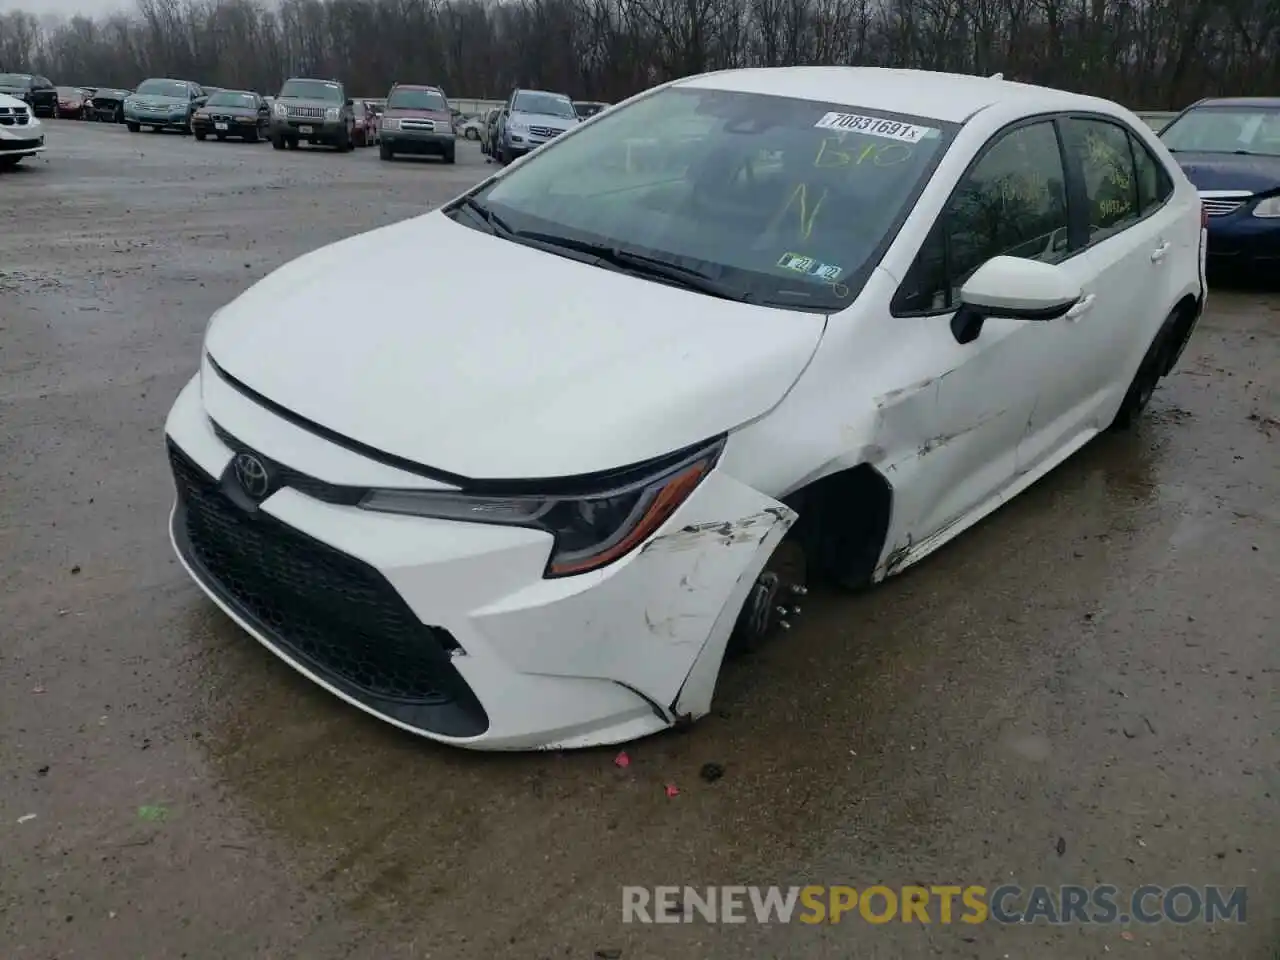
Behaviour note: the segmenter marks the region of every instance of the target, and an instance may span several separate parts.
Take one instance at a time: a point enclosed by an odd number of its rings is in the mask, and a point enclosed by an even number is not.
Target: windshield
[[[24,75],[8,73],[0,74],[0,86],[21,87],[27,87],[32,79],[29,75]]]
[[[538,151],[474,197],[515,231],[533,231],[602,244],[703,273],[744,292],[741,298],[790,308],[828,311],[843,308],[874,265],[899,216],[916,195],[953,134],[955,125],[864,111],[858,108],[753,94],[676,87],[645,97]]]
[[[189,98],[189,87],[183,82],[174,80],[153,79],[145,81],[139,85],[135,93],[141,95],[159,96],[185,99]]]
[[[256,97],[252,94],[244,93],[219,92],[210,96],[205,105],[212,107],[217,106],[254,109],[257,105]]]
[[[1239,153],[1280,156],[1280,110],[1263,108],[1205,106],[1190,110],[1161,132],[1159,136],[1169,150],[1176,152]]]
[[[342,93],[336,81],[305,80],[289,80],[285,82],[279,94],[279,98],[290,98],[320,100],[338,102],[342,100]]]
[[[437,91],[406,89],[396,89],[391,94],[387,103],[388,109],[407,109],[414,110],[447,112],[449,108],[444,96]]]
[[[603,109],[604,105],[599,103],[577,102],[574,106],[577,114],[580,118],[585,119],[595,115]]]
[[[513,106],[515,111],[572,118],[577,118],[572,103],[567,97],[555,94],[536,92],[520,92],[516,96]]]
[[[56,88],[57,93],[61,98],[80,97],[85,95],[85,91],[79,88],[61,87]]]

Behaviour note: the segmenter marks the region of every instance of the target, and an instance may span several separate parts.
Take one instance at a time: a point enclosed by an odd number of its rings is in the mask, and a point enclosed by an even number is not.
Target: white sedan
[[[0,94],[0,170],[10,169],[18,165],[24,158],[36,156],[45,150],[45,138],[43,125],[26,102],[5,94]]]
[[[344,700],[410,732],[461,746],[486,749],[566,748],[628,741],[707,714],[726,650],[756,642],[789,618],[809,575],[854,588],[902,571],[1012,498],[1107,428],[1131,426],[1181,353],[1205,305],[1204,224],[1199,197],[1152,131],[1130,111],[1104,100],[990,78],[862,68],[809,67],[729,71],[682,79],[636,96],[489,178],[444,208],[322,248],[280,268],[213,315],[197,373],[178,396],[165,426],[177,490],[170,536],[189,574],[225,612],[274,653]],[[378,270],[380,310],[364,310],[365,289],[347,282],[353,263]],[[497,307],[477,310],[457,276],[497,285]],[[446,292],[424,310],[423,288]]]

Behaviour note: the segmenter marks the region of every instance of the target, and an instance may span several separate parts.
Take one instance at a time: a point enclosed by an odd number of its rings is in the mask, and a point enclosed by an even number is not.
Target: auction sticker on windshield
[[[925,138],[939,134],[937,129],[874,117],[836,112],[828,112],[815,124],[815,128],[824,129],[845,130],[863,134],[897,140],[909,143],[916,143]]]
[[[812,276],[827,281],[836,281],[843,271],[842,267],[820,262],[815,258],[800,254],[788,252],[783,255],[776,264],[779,268]]]

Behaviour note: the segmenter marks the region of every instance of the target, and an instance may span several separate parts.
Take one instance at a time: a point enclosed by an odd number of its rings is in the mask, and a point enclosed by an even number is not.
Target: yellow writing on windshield
[[[836,168],[860,166],[866,164],[882,167],[897,165],[906,161],[912,156],[912,148],[907,144],[896,142],[877,143],[873,142],[863,144],[850,149],[843,148],[846,134],[825,137],[821,142],[813,166],[817,168]]]
[[[793,190],[768,229],[772,232],[786,217],[791,208],[796,206],[798,214],[798,232],[801,237],[807,239],[811,234],[816,217],[829,192],[824,188],[813,204],[809,205],[810,197],[808,185],[800,182]]]

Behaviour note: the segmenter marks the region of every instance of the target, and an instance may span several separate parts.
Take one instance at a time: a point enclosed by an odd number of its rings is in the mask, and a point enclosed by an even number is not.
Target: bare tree
[[[582,98],[616,100],[672,77],[736,66],[800,64],[875,64],[977,73],[1004,72],[1007,76],[1112,97],[1146,109],[1175,108],[1201,96],[1275,90],[1280,74],[1280,3],[1275,0],[278,0],[137,0],[133,14],[51,21],[20,10],[0,14],[0,71],[36,71],[59,82],[131,86],[152,74],[273,92],[285,77],[302,73],[340,78],[358,95],[380,95],[395,81],[436,82],[451,94],[499,98],[516,85],[553,87]]]

